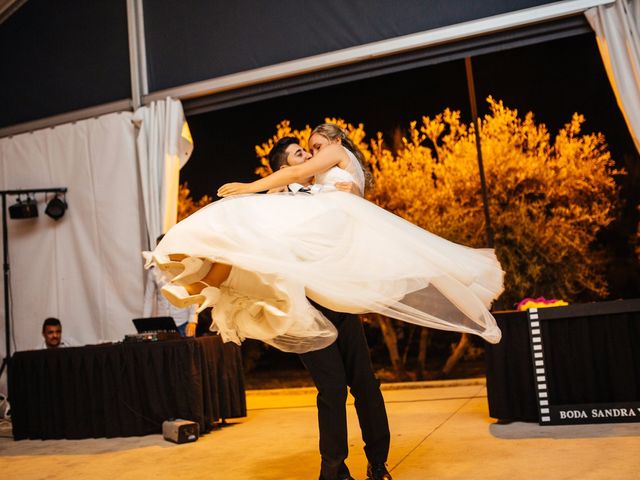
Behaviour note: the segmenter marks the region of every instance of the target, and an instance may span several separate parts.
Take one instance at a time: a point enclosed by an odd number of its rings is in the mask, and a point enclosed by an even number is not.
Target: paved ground
[[[385,385],[384,391],[392,432],[392,447],[388,464],[395,480],[456,479],[640,479],[640,424],[619,424],[541,427],[536,424],[518,423],[499,425],[488,416],[486,393],[483,380]],[[114,439],[103,439],[13,442],[5,430],[0,442],[0,477],[4,479],[182,479],[258,480],[316,479],[319,465],[314,389],[289,389],[273,391],[250,391],[247,396],[249,409],[248,417],[205,435],[195,443],[179,445],[164,441],[160,435]],[[348,409],[351,453],[347,464],[357,480],[365,479],[366,460],[363,453],[355,411],[351,405]]]

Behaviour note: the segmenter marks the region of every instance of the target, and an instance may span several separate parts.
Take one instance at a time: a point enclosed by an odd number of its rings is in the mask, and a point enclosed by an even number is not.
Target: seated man
[[[62,339],[62,328],[60,320],[53,317],[49,317],[43,322],[42,331],[43,341],[39,347],[39,349],[44,349],[64,347],[75,346],[75,342],[66,337]]]

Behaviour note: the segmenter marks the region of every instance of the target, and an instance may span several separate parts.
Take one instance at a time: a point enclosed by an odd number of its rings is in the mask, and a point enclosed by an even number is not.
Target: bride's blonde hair
[[[365,183],[366,187],[370,187],[372,184],[372,175],[365,166],[364,156],[361,151],[347,135],[347,134],[342,128],[335,124],[329,123],[317,125],[312,131],[309,138],[315,134],[318,134],[324,137],[330,141],[335,141],[336,139],[340,139],[342,145],[353,153],[361,167],[365,177]]]

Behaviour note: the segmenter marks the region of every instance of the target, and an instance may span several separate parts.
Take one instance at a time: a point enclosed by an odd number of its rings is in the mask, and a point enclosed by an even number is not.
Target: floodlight
[[[14,219],[18,219],[33,218],[38,216],[38,212],[37,205],[36,201],[27,194],[26,200],[22,200],[19,196],[17,202],[9,207],[9,214],[10,218]]]
[[[68,207],[66,201],[62,199],[57,196],[55,196],[52,200],[48,202],[45,212],[48,216],[57,221],[63,216],[65,212]]]

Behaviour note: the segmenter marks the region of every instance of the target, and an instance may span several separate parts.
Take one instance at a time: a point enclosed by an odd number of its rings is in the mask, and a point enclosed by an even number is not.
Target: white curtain
[[[134,113],[134,122],[138,130],[136,141],[140,168],[141,183],[147,231],[149,236],[150,247],[155,246],[155,240],[160,234],[164,233],[176,223],[179,180],[179,171],[185,165],[193,150],[193,143],[180,101],[168,98],[140,108]]]
[[[598,46],[611,84],[615,93],[618,104],[623,114],[638,151],[640,152],[640,0],[618,0],[614,3],[604,6],[595,7],[586,11],[585,15],[596,34]]]
[[[136,156],[135,133],[130,112],[123,112],[6,138],[0,139],[0,186],[1,190],[59,187],[67,187],[68,210],[60,220],[55,221],[44,214],[45,194],[37,194],[39,217],[32,219],[8,219],[13,331],[12,351],[32,349],[42,342],[41,329],[43,320],[50,316],[60,318],[63,328],[63,337],[72,337],[78,344],[93,344],[104,341],[117,341],[134,330],[130,319],[141,316],[143,304],[143,262],[140,252],[143,247],[144,233]],[[2,319],[0,326],[1,353],[5,356],[5,336],[4,303],[1,301]],[[8,197],[8,205],[14,203],[16,197]]]

